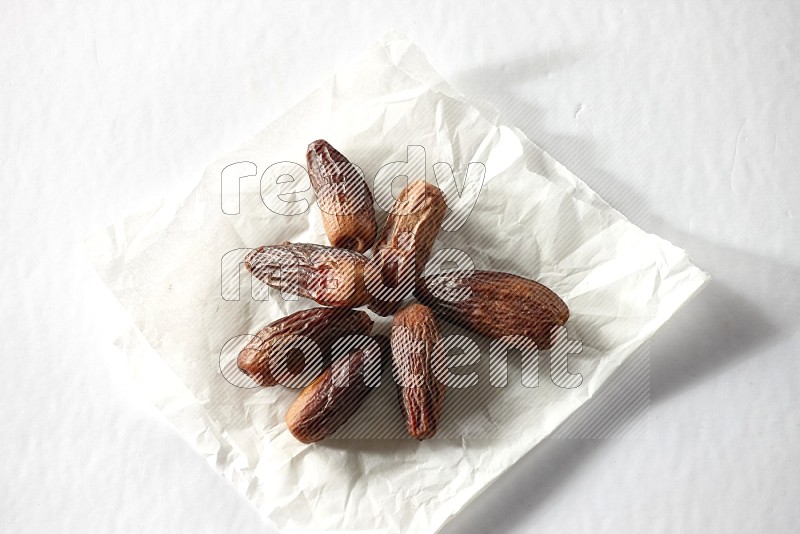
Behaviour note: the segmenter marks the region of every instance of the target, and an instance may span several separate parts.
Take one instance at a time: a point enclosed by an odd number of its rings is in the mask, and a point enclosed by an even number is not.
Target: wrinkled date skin
[[[262,246],[252,251],[245,260],[246,268],[255,276],[269,286],[279,289],[283,292],[308,298],[324,306],[355,308],[368,304],[371,300],[365,286],[364,271],[367,261],[365,256],[352,251],[313,244],[295,244],[286,242],[280,245]]]
[[[437,432],[444,401],[445,387],[437,378],[435,371],[445,363],[441,353],[441,332],[436,318],[430,308],[414,303],[402,309],[395,315],[392,328],[391,343],[393,368],[398,386],[398,394],[408,433],[419,441],[433,437]]]
[[[344,358],[339,358],[325,371],[303,390],[290,407],[285,417],[286,424],[293,436],[301,442],[307,444],[319,441],[330,435],[343,425],[359,408],[364,400],[374,388],[381,375],[390,353],[388,340],[382,335],[380,339],[371,338],[366,346],[353,349]]]
[[[552,290],[532,280],[506,273],[487,271],[453,271],[423,278],[415,291],[415,296],[434,310],[439,318],[495,339],[507,336],[525,336],[533,340],[541,351],[551,347],[554,328],[565,324],[569,316],[568,307]]]
[[[271,386],[290,381],[303,366],[302,357],[292,358],[292,354],[288,354],[289,360],[284,369],[286,374],[275,376],[272,369],[275,365],[273,359],[281,350],[281,346],[297,336],[304,336],[316,343],[325,355],[336,340],[342,337],[352,335],[368,335],[372,329],[373,323],[366,312],[346,309],[328,308],[316,308],[297,312],[271,323],[259,331],[255,336],[240,352],[237,359],[237,366],[261,386]]]
[[[417,181],[408,185],[398,197],[373,248],[373,256],[367,268],[368,284],[375,298],[369,308],[381,316],[393,314],[400,307],[404,298],[410,295],[417,280],[423,273],[447,210],[446,203],[441,191],[436,187],[423,181]],[[389,298],[380,299],[383,295],[372,289],[373,287],[398,288]],[[379,285],[373,282],[380,280]]]
[[[326,232],[332,246],[362,252],[368,250],[374,241],[377,231],[377,226],[372,195],[361,172],[346,157],[324,140],[316,140],[308,146],[306,156],[311,183],[316,194]]]

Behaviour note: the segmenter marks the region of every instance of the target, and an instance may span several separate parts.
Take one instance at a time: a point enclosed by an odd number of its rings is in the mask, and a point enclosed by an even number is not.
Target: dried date
[[[431,253],[436,237],[440,230],[447,208],[442,192],[436,187],[424,181],[416,181],[407,186],[398,197],[373,248],[373,256],[367,268],[367,282],[374,296],[370,309],[381,315],[393,314],[401,305],[404,298],[409,296],[418,278],[422,275]],[[380,292],[372,288],[382,288]]]
[[[256,277],[268,285],[289,294],[302,296],[325,306],[354,308],[368,304],[371,300],[365,285],[364,274],[367,258],[356,252],[313,244],[299,244],[286,242],[280,245],[262,246],[252,251],[245,260],[245,266]]]
[[[343,155],[326,141],[321,139],[311,143],[308,147],[306,156],[310,178],[322,213],[323,224],[332,246],[362,252],[368,250],[375,239],[377,227],[372,195],[361,172]]]
[[[495,339],[507,336],[525,336],[533,340],[539,349],[545,350],[550,348],[554,329],[565,324],[569,316],[569,308],[558,295],[544,285],[522,277],[502,272],[484,271],[454,271],[425,277],[415,290],[415,296],[435,311],[437,316],[447,321]]]
[[[325,438],[342,426],[358,409],[369,394],[377,385],[389,352],[387,343],[371,337],[364,346],[353,349],[341,358],[337,358],[330,367],[304,389],[288,410],[285,419],[288,428],[295,438],[304,443],[312,443]]]
[[[445,386],[438,378],[444,364],[441,341],[442,337],[436,317],[428,307],[415,303],[402,309],[395,315],[391,335],[392,360],[396,380],[398,384],[398,395],[407,430],[412,437],[421,440],[433,437],[437,432],[445,394]]]
[[[272,386],[279,383],[286,384],[301,371],[305,363],[303,357],[293,351],[287,350],[288,344],[302,336],[316,343],[324,355],[328,352],[337,339],[351,335],[367,335],[371,330],[373,323],[366,312],[346,309],[328,308],[316,308],[297,312],[271,323],[259,331],[255,336],[240,352],[237,359],[237,366],[261,386]],[[276,365],[275,360],[278,354],[288,358],[285,365]]]

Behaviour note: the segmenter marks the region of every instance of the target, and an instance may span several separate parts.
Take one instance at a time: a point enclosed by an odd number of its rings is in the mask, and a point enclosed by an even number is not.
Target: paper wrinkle
[[[281,531],[434,532],[590,398],[616,368],[708,281],[708,276],[693,265],[684,251],[634,226],[571,173],[514,128],[506,126],[472,106],[431,67],[418,47],[396,35],[371,49],[239,149],[209,166],[197,188],[180,206],[168,204],[128,218],[89,239],[86,245],[100,274],[134,318],[135,328],[118,343],[148,399],[160,408],[189,442]],[[535,279],[554,289],[570,306],[569,337],[583,342],[583,351],[569,359],[569,369],[583,375],[583,385],[570,391],[550,383],[548,353],[540,353],[539,388],[520,388],[518,360],[508,359],[509,388],[490,388],[484,356],[477,365],[482,382],[471,396],[469,391],[448,392],[439,438],[419,443],[408,438],[379,440],[331,439],[310,446],[298,443],[290,434],[282,417],[298,391],[280,387],[241,389],[227,383],[220,370],[220,351],[227,340],[314,304],[306,300],[282,301],[274,290],[266,301],[253,301],[244,271],[238,301],[225,301],[221,295],[221,257],[230,250],[289,241],[328,244],[312,192],[299,193],[311,206],[303,216],[281,216],[266,209],[261,199],[259,178],[269,165],[285,160],[304,164],[307,143],[324,137],[362,168],[369,184],[382,164],[406,160],[408,144],[426,148],[425,178],[435,183],[433,163],[449,163],[460,189],[469,162],[485,164],[485,183],[471,214],[459,230],[441,233],[434,248],[458,248],[469,254],[479,269],[501,270]],[[220,178],[223,167],[239,161],[254,162],[259,174],[240,180],[240,214],[227,216],[220,208]],[[364,403],[397,402],[395,396],[376,391]],[[369,415],[360,412],[337,433],[351,437],[358,419]],[[403,434],[399,407],[392,406],[396,427]],[[379,319],[375,330],[388,331],[389,319]],[[488,354],[488,342],[480,340],[481,356]]]

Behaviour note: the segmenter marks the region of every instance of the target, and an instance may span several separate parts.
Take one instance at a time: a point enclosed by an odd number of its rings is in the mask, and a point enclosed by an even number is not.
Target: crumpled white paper
[[[102,277],[132,314],[137,328],[119,342],[144,390],[192,444],[281,531],[426,532],[436,530],[590,398],[618,366],[709,280],[707,275],[691,264],[685,252],[631,224],[572,174],[518,131],[482,114],[445,83],[414,45],[397,36],[371,49],[265,129],[249,143],[209,166],[197,188],[184,202],[127,218],[88,240],[88,249]],[[457,248],[468,254],[478,269],[503,270],[538,280],[559,293],[571,310],[567,336],[582,343],[582,351],[570,357],[569,372],[582,374],[581,386],[570,389],[555,386],[549,378],[548,358],[541,356],[538,387],[521,386],[519,364],[510,358],[507,388],[489,385],[485,342],[480,342],[479,386],[448,391],[439,438],[420,443],[404,436],[402,419],[391,382],[369,395],[361,411],[332,438],[310,446],[299,444],[288,432],[282,418],[298,391],[285,388],[240,388],[228,382],[231,363],[221,351],[228,340],[314,303],[306,300],[285,301],[274,291],[267,301],[253,300],[244,270],[240,300],[225,300],[238,272],[224,269],[225,252],[284,241],[327,243],[312,191],[290,193],[308,186],[301,181],[266,186],[267,203],[283,191],[282,200],[308,199],[308,210],[298,215],[281,215],[268,210],[259,193],[261,175],[274,163],[288,161],[304,165],[306,144],[317,138],[325,138],[362,168],[370,181],[385,163],[408,160],[408,145],[424,146],[426,179],[435,182],[434,163],[446,162],[461,181],[471,161],[485,164],[485,182],[480,190],[466,191],[461,202],[478,195],[473,210],[460,229],[441,233],[434,249]],[[223,170],[253,169],[239,181],[242,190],[226,189]],[[381,421],[379,433],[366,431],[374,421]],[[447,204],[460,202],[451,195]]]

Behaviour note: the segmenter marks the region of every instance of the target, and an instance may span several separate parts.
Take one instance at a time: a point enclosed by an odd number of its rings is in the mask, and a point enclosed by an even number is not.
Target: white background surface
[[[656,336],[651,348],[651,404],[644,433],[611,440],[547,440],[464,511],[445,532],[796,532],[800,521],[800,290],[800,109],[800,4],[789,2],[569,2],[544,0],[492,8],[484,2],[370,3],[357,8],[308,1],[285,7],[254,2],[121,3],[115,7],[88,3],[4,2],[0,19],[0,244],[5,254],[0,264],[3,371],[0,375],[0,523],[1,532],[265,532],[257,513],[175,433],[158,411],[141,400],[113,343],[129,319],[93,270],[83,251],[84,236],[166,196],[181,197],[193,188],[207,164],[238,146],[391,28],[415,40],[446,79],[472,99],[496,105],[506,123],[519,127],[638,225],[685,248],[715,280]]]

